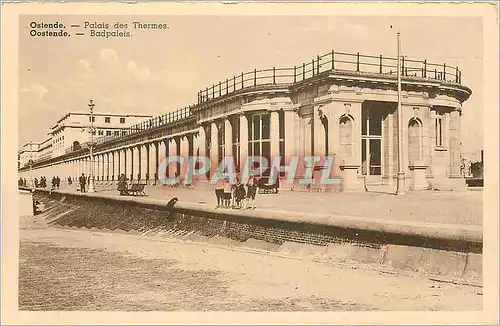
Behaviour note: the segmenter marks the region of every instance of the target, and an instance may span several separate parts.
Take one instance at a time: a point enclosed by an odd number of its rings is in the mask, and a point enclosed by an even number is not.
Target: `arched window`
[[[408,152],[409,162],[418,161],[422,159],[422,122],[417,118],[413,118],[409,121],[408,128]]]
[[[341,159],[347,162],[351,160],[353,155],[352,153],[353,145],[352,133],[353,127],[353,118],[348,115],[343,115],[339,121],[339,129],[340,149]]]
[[[74,141],[73,144],[73,151],[79,150],[81,147],[79,142],[78,141]]]

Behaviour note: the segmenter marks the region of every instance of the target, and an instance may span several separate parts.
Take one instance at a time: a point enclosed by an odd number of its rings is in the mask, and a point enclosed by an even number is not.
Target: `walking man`
[[[86,184],[86,178],[84,174],[83,172],[79,179],[80,187],[80,189],[81,193],[85,193],[86,192],[85,188]]]

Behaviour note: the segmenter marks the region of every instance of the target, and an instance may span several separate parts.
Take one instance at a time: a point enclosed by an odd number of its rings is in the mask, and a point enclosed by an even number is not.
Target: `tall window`
[[[233,142],[232,146],[233,146],[232,150],[236,168],[239,172],[240,168],[240,121],[238,117],[237,117],[230,120],[232,128],[232,138]]]
[[[110,131],[106,131],[106,135],[108,136],[112,135],[112,132]]]
[[[120,118],[120,123],[123,124],[125,123],[125,118]]]
[[[362,173],[365,175],[381,175],[382,165],[382,124],[384,113],[383,111],[375,107],[371,107],[367,106],[362,108]]]
[[[260,156],[264,157],[268,160],[269,164],[271,163],[270,150],[270,116],[267,112],[265,113],[258,113],[253,115],[249,120],[249,152],[251,156]],[[262,175],[269,175],[269,169],[265,170],[260,170]],[[263,165],[261,163],[259,166]]]
[[[110,123],[110,117],[105,117],[105,123]]]
[[[441,147],[443,146],[443,121],[442,116],[437,116],[435,120],[436,140],[436,146]]]
[[[218,124],[218,131],[217,135],[218,139],[218,163],[219,165],[224,158],[225,156],[225,126],[224,122],[222,122]]]
[[[114,135],[117,136],[119,136],[120,131],[119,133],[119,131],[114,131]]]
[[[280,165],[283,166],[285,165],[285,115],[284,111],[279,111],[279,149],[280,161]],[[279,174],[284,175],[284,171]],[[288,135],[289,137],[293,137],[293,135]]]
[[[95,122],[95,117],[89,117],[89,122]]]

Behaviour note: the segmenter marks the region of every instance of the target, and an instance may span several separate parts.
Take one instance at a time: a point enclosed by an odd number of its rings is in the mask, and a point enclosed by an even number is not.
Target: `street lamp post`
[[[95,192],[94,175],[94,160],[93,155],[94,139],[93,134],[94,136],[94,120],[93,109],[95,105],[91,99],[88,105],[90,109],[90,120],[91,124],[90,133],[90,141],[88,145],[89,145],[90,151],[90,172],[88,190],[89,193]]]
[[[401,57],[400,53],[401,43],[400,37],[401,38],[400,32],[398,30],[397,37],[397,72],[397,94],[398,100],[397,104],[398,118],[398,163],[397,182],[397,186],[396,195],[405,195],[405,179],[403,167],[403,117],[401,98]]]
[[[30,158],[29,162],[30,170],[30,180],[31,186],[35,187],[34,186],[34,181],[32,173],[33,156],[32,147],[32,142],[30,139]]]

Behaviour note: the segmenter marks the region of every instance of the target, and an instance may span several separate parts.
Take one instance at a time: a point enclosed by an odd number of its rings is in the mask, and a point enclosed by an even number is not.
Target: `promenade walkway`
[[[277,194],[258,194],[256,199],[257,209],[293,211],[315,214],[333,214],[355,216],[368,218],[435,223],[473,225],[482,225],[483,206],[482,191],[452,192],[437,192],[433,191],[409,192],[404,196],[400,197],[389,193],[378,192],[374,191],[354,193],[319,193],[284,191]],[[169,200],[173,197],[177,197],[181,202],[198,203],[212,208],[216,206],[216,199],[212,185],[206,184],[199,184],[195,187],[189,188],[183,186],[175,188],[164,186],[146,186],[147,198]],[[115,185],[96,185],[96,192],[111,195],[119,195]],[[73,184],[70,189],[77,191],[77,187]],[[62,186],[61,189],[68,189],[68,186]]]

